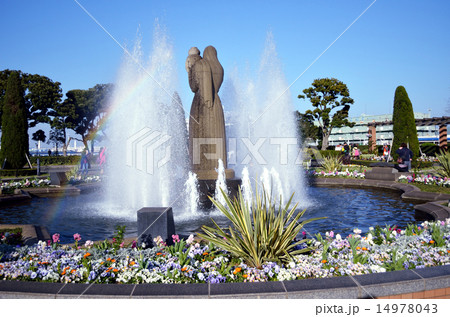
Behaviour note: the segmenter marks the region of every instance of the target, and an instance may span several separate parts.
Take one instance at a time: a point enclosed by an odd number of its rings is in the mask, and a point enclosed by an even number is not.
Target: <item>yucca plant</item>
[[[435,168],[435,170],[440,176],[445,177],[450,177],[450,152],[447,152],[441,151],[441,154],[436,156],[440,164],[440,166]]]
[[[231,253],[235,257],[242,258],[248,266],[261,268],[264,262],[269,261],[284,263],[291,261],[292,256],[312,250],[308,247],[299,250],[298,246],[308,241],[308,239],[303,239],[299,241],[294,241],[305,224],[321,218],[310,219],[299,222],[306,210],[295,214],[298,203],[290,209],[293,194],[286,205],[277,207],[263,189],[262,197],[257,191],[251,206],[244,200],[240,187],[237,196],[233,201],[221,190],[223,196],[226,202],[226,206],[211,198],[214,205],[232,222],[232,226],[225,230],[219,227],[213,220],[215,228],[205,226],[201,226],[205,234],[197,233],[200,237]]]
[[[325,157],[324,157],[322,163],[321,161],[322,169],[326,172],[331,172],[340,171],[342,168],[342,156],[327,156]]]

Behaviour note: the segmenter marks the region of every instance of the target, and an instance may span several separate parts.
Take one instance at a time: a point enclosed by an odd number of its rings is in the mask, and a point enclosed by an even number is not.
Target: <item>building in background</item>
[[[392,114],[376,115],[369,115],[361,114],[360,116],[351,118],[348,119],[356,124],[352,128],[348,127],[336,128],[333,129],[329,139],[330,146],[335,146],[344,142],[355,144],[368,145],[370,135],[369,134],[369,124],[379,123],[372,128],[376,129],[376,145],[390,144],[392,142],[393,136]],[[439,144],[439,125],[421,125],[417,125],[418,138],[420,143],[429,142]],[[422,113],[414,112],[415,119],[430,119],[430,113]]]

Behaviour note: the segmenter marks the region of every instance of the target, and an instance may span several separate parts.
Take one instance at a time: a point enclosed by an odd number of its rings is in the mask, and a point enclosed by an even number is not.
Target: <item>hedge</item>
[[[81,156],[77,155],[73,155],[71,156],[41,156],[39,157],[40,161],[40,165],[78,165],[81,159]],[[30,158],[32,165],[36,165],[38,156],[34,156]]]

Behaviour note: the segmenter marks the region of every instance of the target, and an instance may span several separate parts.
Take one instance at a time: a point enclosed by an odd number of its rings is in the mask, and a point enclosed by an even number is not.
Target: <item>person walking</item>
[[[356,144],[353,148],[352,152],[354,158],[358,160],[359,160],[360,156],[360,154],[361,154],[359,149],[358,148]]]
[[[88,152],[86,148],[85,148],[82,153],[80,164],[81,177],[84,178],[87,176],[88,172]]]
[[[406,143],[402,143],[400,147],[396,151],[396,152],[399,156],[398,162],[400,166],[402,163],[406,165],[407,172],[409,172],[411,169],[411,161],[413,157],[413,152],[407,147]]]

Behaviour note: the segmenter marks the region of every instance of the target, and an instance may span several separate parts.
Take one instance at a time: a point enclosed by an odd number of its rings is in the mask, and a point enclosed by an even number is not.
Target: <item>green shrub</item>
[[[320,150],[319,152],[322,157],[332,157],[341,156],[343,155],[341,151],[329,150]]]
[[[37,174],[37,169],[21,169],[17,170],[13,169],[2,169],[4,170],[0,170],[0,177],[13,177],[32,176],[36,176]]]
[[[39,156],[41,157],[34,156],[30,158],[31,163],[34,165],[38,164],[37,163],[37,158],[41,159],[40,160],[40,164],[41,166],[46,165],[76,165],[80,164],[81,156],[77,155],[73,155],[71,156]]]
[[[433,143],[424,143],[419,145],[422,152],[428,156],[436,156],[439,154],[440,148],[439,146]]]
[[[290,209],[293,194],[284,208],[280,205],[278,209],[263,189],[262,198],[257,189],[251,207],[246,203],[239,187],[238,196],[233,201],[221,190],[226,202],[226,206],[215,200],[210,198],[215,206],[231,221],[233,226],[225,230],[221,228],[213,221],[215,228],[203,225],[202,229],[206,234],[197,234],[202,238],[244,260],[247,265],[259,268],[267,261],[282,262],[287,263],[291,261],[293,255],[299,254],[312,250],[309,248],[297,249],[302,244],[309,241],[305,239],[295,242],[296,237],[305,224],[321,218],[309,219],[302,222],[299,221],[306,210],[296,213],[297,204]]]
[[[321,163],[322,169],[326,172],[330,172],[341,171],[342,167],[342,156],[331,156],[327,157],[323,157],[323,159]]]
[[[435,170],[440,176],[445,177],[450,177],[450,152],[446,152],[441,151],[441,154],[437,156],[438,161],[439,159],[440,166],[435,168]]]

